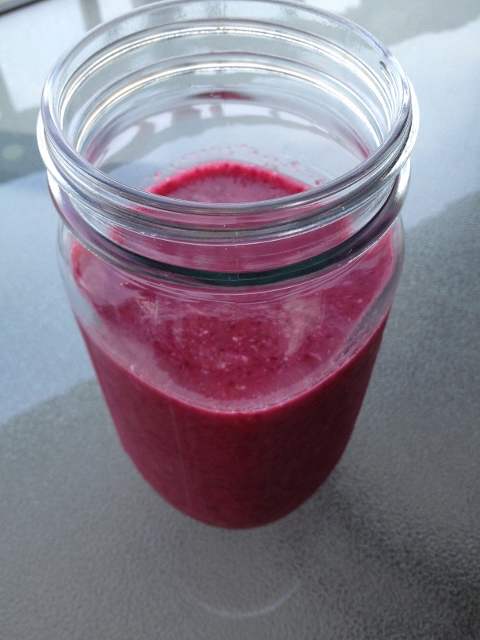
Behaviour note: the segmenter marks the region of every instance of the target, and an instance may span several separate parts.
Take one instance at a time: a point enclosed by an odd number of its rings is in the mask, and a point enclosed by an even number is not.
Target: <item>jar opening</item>
[[[48,78],[43,96],[39,133],[40,147],[55,191],[96,233],[148,258],[196,268],[211,266],[216,251],[229,247],[232,256],[228,270],[240,271],[273,266],[274,260],[262,265],[251,258],[260,243],[269,255],[291,239],[309,237],[307,251],[292,250],[291,260],[302,261],[326,252],[356,234],[373,219],[392,192],[395,180],[408,160],[417,130],[416,104],[409,82],[395,59],[373,36],[344,18],[295,3],[278,0],[229,0],[215,5],[199,0],[175,0],[148,5],[90,32],[83,41],[64,55]],[[197,166],[217,162],[238,162],[272,172],[305,185],[305,191],[244,202],[202,202],[156,194],[155,184]],[[195,264],[185,264],[179,253],[194,243],[196,247]]]

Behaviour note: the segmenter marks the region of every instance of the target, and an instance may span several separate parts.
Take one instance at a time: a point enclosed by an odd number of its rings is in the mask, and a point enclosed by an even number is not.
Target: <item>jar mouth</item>
[[[94,29],[61,58],[48,77],[43,94],[38,129],[39,146],[46,166],[54,201],[67,224],[81,235],[84,224],[94,233],[140,257],[181,268],[236,273],[274,270],[280,265],[300,264],[324,253],[334,260],[334,248],[354,237],[373,220],[394,191],[397,178],[406,167],[418,130],[418,108],[413,90],[398,62],[376,38],[348,19],[288,0],[225,0],[220,4],[195,0],[164,0],[145,6]],[[199,164],[232,160],[266,168],[306,185],[307,190],[279,198],[249,202],[213,203],[183,200],[148,192],[154,181],[142,182],[144,175],[154,176],[153,166],[162,166],[167,178]]]
[[[366,158],[344,174],[300,193],[279,198],[241,203],[218,203],[194,202],[153,194],[116,179],[87,160],[75,147],[74,140],[68,139],[65,130],[65,114],[82,80],[77,74],[74,84],[68,82],[65,70],[76,71],[75,67],[87,64],[89,55],[94,61],[92,68],[108,64],[113,54],[107,50],[114,40],[123,38],[126,47],[134,48],[140,45],[132,36],[137,25],[145,27],[151,22],[149,17],[154,9],[165,11],[169,5],[173,8],[203,4],[201,0],[176,0],[153,3],[95,28],[77,45],[65,53],[47,79],[43,95],[39,128],[40,148],[49,170],[61,173],[63,178],[71,179],[73,171],[76,176],[94,185],[94,190],[108,201],[116,203],[123,201],[136,203],[142,207],[135,212],[143,218],[159,210],[163,213],[174,212],[177,224],[182,221],[187,224],[192,215],[196,217],[230,218],[234,215],[251,218],[258,214],[285,211],[287,217],[292,207],[321,205],[325,215],[329,208],[351,198],[352,194],[364,189],[374,182],[391,179],[401,168],[410,155],[418,130],[418,109],[413,90],[398,62],[377,39],[361,27],[342,17],[297,3],[283,0],[269,3],[301,14],[302,19],[315,18],[335,24],[335,29],[354,33],[358,41],[378,58],[379,67],[389,94],[391,127],[379,144]],[[224,25],[238,14],[229,15],[229,9],[234,5],[246,4],[247,9],[265,4],[262,0],[250,0],[246,3],[235,0],[227,0],[223,5],[227,7],[223,16],[209,16],[206,9],[206,19]],[[264,22],[258,18],[248,20],[253,30],[256,25],[265,30]],[[152,38],[152,27],[146,30],[146,38]],[[103,59],[96,49],[103,48],[106,52]],[[321,33],[317,42],[320,47],[325,36]],[[95,72],[84,68],[83,75]],[[308,47],[314,42],[309,33]],[[358,58],[361,67],[366,64]]]

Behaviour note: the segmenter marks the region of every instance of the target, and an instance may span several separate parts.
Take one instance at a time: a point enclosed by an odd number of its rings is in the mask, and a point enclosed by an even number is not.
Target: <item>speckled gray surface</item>
[[[239,640],[267,639],[324,640],[480,640],[480,277],[480,132],[477,115],[480,111],[480,2],[423,2],[389,5],[378,0],[339,0],[337,8],[379,34],[392,47],[416,85],[422,114],[421,133],[413,156],[411,193],[404,211],[407,247],[404,272],[367,398],[343,460],[320,491],[296,513],[271,526],[247,532],[220,531],[192,522],[168,506],[143,482],[121,450],[67,306],[55,266],[55,214],[33,154],[34,104],[15,92],[14,79],[23,82],[20,50],[22,25],[59,9],[58,0],[45,0],[0,17],[0,35],[13,31],[12,38],[0,37],[0,143],[1,147],[0,224],[2,296],[0,303],[0,351],[2,362],[0,449],[0,640],[126,639]],[[83,15],[86,25],[115,12],[114,3],[69,0],[62,3],[64,15]],[[59,52],[52,43],[45,55],[53,61]],[[334,9],[335,0],[323,4]]]

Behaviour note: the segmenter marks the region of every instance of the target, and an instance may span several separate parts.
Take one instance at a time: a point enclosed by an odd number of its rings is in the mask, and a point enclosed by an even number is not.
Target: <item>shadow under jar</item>
[[[369,34],[348,20],[301,5],[275,0],[177,1],[152,4],[95,29],[63,56],[50,74],[44,90],[38,135],[52,197],[61,217],[60,246],[63,275],[73,309],[122,444],[145,479],[172,505],[194,518],[218,527],[245,528],[267,524],[291,512],[316,491],[337,463],[349,439],[367,387],[400,274],[403,251],[402,227],[398,216],[408,184],[410,154],[416,135],[418,115],[411,86],[395,59]]]

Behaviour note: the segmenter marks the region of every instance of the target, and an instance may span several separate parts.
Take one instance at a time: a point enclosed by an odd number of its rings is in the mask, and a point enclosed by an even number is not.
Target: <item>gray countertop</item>
[[[410,194],[403,212],[406,231],[406,256],[404,272],[367,397],[347,451],[328,481],[306,505],[276,524],[246,532],[221,531],[192,521],[165,504],[141,479],[119,445],[63,291],[56,263],[57,214],[49,199],[43,167],[36,147],[35,126],[43,80],[61,51],[97,23],[143,3],[135,0],[42,0],[0,15],[0,358],[0,640],[128,639],[227,640],[281,639],[304,640],[362,639],[479,640],[480,628],[480,0],[407,0],[395,3],[378,0],[309,0],[314,4],[344,14],[372,31],[392,49],[414,84],[420,104],[421,126],[413,156]]]

